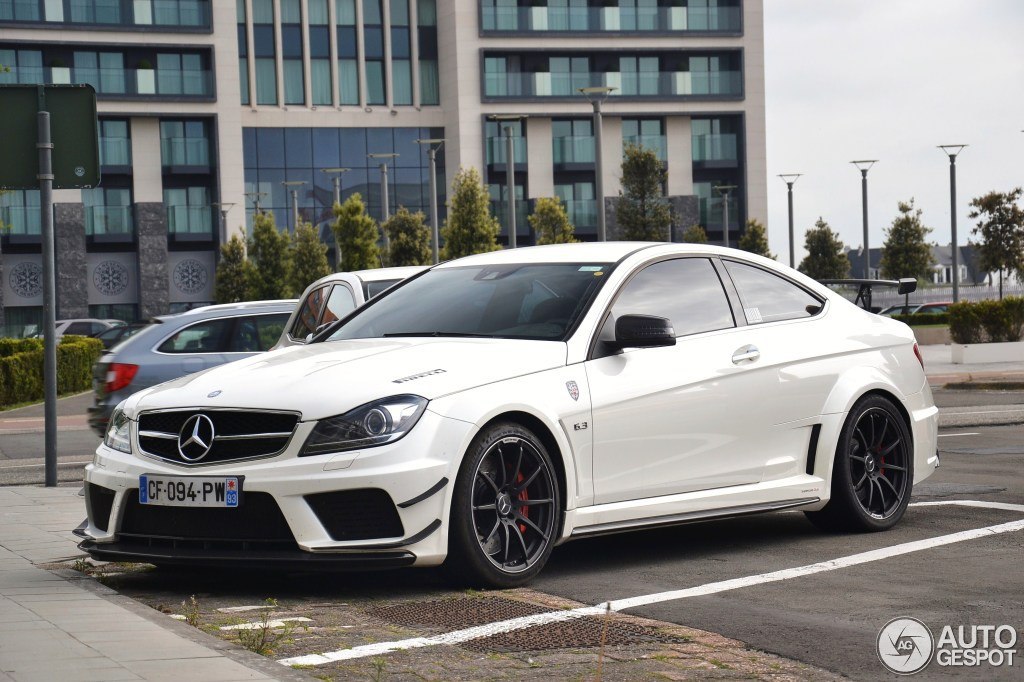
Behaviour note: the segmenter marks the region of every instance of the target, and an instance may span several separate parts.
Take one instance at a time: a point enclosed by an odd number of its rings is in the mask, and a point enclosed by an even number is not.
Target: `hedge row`
[[[897,320],[905,323],[911,326],[920,325],[928,325],[949,324],[949,317],[948,313],[922,313],[920,314],[894,315],[893,318]]]
[[[950,334],[953,341],[961,344],[1018,341],[1024,338],[1024,297],[1007,297],[1000,301],[990,300],[975,302],[961,302],[951,305],[949,309]]]
[[[44,399],[43,363],[43,341],[38,339],[0,339],[0,407],[18,403]],[[82,391],[91,388],[92,367],[103,351],[103,345],[98,339],[69,335],[63,337],[57,348],[57,390],[59,394]]]

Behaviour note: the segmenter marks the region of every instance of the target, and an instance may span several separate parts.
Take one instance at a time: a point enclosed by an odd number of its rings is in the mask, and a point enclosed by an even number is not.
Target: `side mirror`
[[[619,349],[630,347],[644,348],[651,347],[672,346],[677,343],[671,321],[666,318],[646,315],[623,315],[616,320],[615,327],[615,339],[612,345]]]
[[[916,278],[901,278],[898,281],[897,293],[901,295],[912,293],[916,291],[918,282]]]

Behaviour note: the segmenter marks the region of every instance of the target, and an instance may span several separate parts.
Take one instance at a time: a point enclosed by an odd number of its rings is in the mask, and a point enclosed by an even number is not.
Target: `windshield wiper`
[[[382,335],[384,338],[405,337],[435,337],[478,338],[494,338],[492,335],[473,333],[438,331],[421,331],[417,332],[402,332],[386,333]]]

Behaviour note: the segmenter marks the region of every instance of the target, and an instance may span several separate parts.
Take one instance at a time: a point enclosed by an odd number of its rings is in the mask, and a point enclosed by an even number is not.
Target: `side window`
[[[400,279],[390,279],[368,282],[364,282],[364,293],[367,301],[385,291],[395,284],[401,281]]]
[[[319,324],[321,325],[335,321],[343,317],[355,309],[356,305],[352,292],[345,284],[336,284],[331,292]]]
[[[703,258],[681,258],[656,263],[647,267],[628,282],[621,291],[613,307],[609,323],[614,325],[614,320],[623,315],[632,314],[654,315],[670,319],[677,337],[681,336],[733,327],[734,323],[732,313],[722,284],[710,260]]]
[[[103,331],[107,329],[108,327],[102,323],[96,322],[92,322],[90,325],[90,329],[89,334],[91,335],[98,334]]]
[[[293,339],[304,340],[306,336],[315,330],[328,287],[324,285],[312,291],[299,305],[299,312],[292,328],[289,332]]]
[[[228,348],[228,352],[249,352],[253,353],[260,351],[259,342],[259,335],[255,318],[238,318]]]
[[[69,325],[63,334],[70,335],[85,335],[87,336],[91,334],[92,324],[88,322],[74,322]]]
[[[795,284],[779,276],[757,267],[732,261],[725,261],[727,269],[738,291],[747,321],[751,324],[809,317],[820,311],[823,305],[820,300]]]
[[[259,337],[259,351],[267,351],[279,340],[289,317],[289,313],[281,313],[277,314],[261,315],[255,318]]]
[[[157,350],[163,353],[208,353],[221,352],[227,342],[234,320],[229,318],[209,320],[196,323],[177,332],[161,344]]]

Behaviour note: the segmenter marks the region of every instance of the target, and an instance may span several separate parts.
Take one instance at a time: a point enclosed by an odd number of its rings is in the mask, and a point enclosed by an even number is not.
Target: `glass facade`
[[[660,118],[622,118],[622,138],[624,147],[631,144],[655,151],[658,159],[664,162],[667,158],[667,142],[664,132],[664,121]]]
[[[133,213],[131,191],[130,187],[105,187],[81,190],[84,208],[86,238],[95,238],[101,241],[130,241],[134,239]],[[110,183],[104,177],[105,185]]]
[[[101,166],[108,167],[124,167],[128,173],[132,162],[131,151],[131,143],[129,131],[129,123],[127,119],[100,119],[99,124],[99,153]]]
[[[698,198],[700,222],[707,230],[711,239],[717,241],[721,239],[724,214],[724,199],[714,187],[732,185],[738,188],[729,194],[729,227],[732,240],[737,239],[744,225],[745,206],[744,201],[745,174],[743,166],[742,143],[742,119],[738,116],[719,116],[715,117],[695,117],[691,119],[694,188],[693,192]]]
[[[304,181],[298,189],[298,207],[302,219],[321,226],[332,222],[333,186],[331,176],[321,169],[343,167],[351,169],[341,175],[341,201],[357,192],[361,195],[371,216],[379,221],[382,216],[379,161],[367,157],[371,153],[398,153],[397,157],[388,159],[388,192],[390,212],[394,213],[399,206],[429,214],[429,160],[425,146],[417,144],[414,140],[443,137],[443,130],[438,128],[246,128],[242,130],[245,165],[246,223],[251,230],[256,192],[266,193],[260,196],[261,210],[273,213],[277,226],[292,228],[291,197],[283,182]],[[437,154],[438,204],[442,221],[444,213],[444,148]],[[321,228],[321,234],[325,241],[332,239],[329,229]]]
[[[549,51],[522,53],[487,51],[483,56],[485,100],[525,98],[579,98],[578,89],[584,87],[613,87],[613,97],[670,99],[693,97],[737,97],[743,94],[740,55],[739,51],[704,52],[686,51],[627,53],[575,53],[553,54]]]
[[[144,27],[159,27],[164,30],[209,30],[211,26],[211,0],[0,0],[0,22],[16,22],[83,25],[98,25],[108,29]]]
[[[481,0],[481,19],[484,33],[572,33],[576,32],[701,33],[739,33],[742,29],[742,10],[740,0],[621,0],[610,2],[602,0],[549,0],[538,2],[531,0]]]

